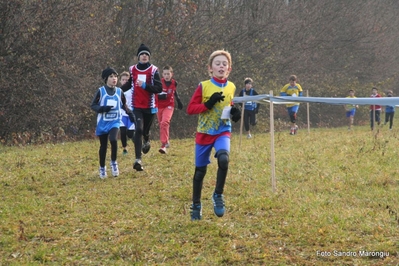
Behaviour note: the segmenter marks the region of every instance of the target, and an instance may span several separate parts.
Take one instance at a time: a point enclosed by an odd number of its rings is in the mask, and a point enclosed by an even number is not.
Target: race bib
[[[112,110],[104,114],[104,121],[112,121],[117,119],[118,117],[118,112],[116,110]]]
[[[140,81],[144,82],[145,84],[146,80],[146,75],[144,74],[138,74],[138,78],[136,78]]]
[[[108,99],[107,102],[106,106],[107,105],[108,106],[112,106],[113,110],[117,105],[117,101],[116,101],[112,99]]]
[[[225,107],[224,107],[221,117],[221,119],[229,119],[230,117],[231,106],[227,106]]]

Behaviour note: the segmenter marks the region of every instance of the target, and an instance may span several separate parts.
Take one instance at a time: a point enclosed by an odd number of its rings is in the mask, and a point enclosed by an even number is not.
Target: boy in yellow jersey
[[[187,107],[187,113],[190,115],[198,114],[199,116],[195,143],[195,171],[193,179],[193,190],[191,210],[191,220],[200,220],[202,216],[201,196],[203,181],[207,170],[207,166],[210,162],[210,156],[213,148],[215,148],[218,167],[216,181],[216,186],[212,198],[214,205],[214,212],[218,217],[222,217],[225,212],[225,206],[223,194],[228,168],[229,160],[231,129],[231,123],[230,118],[236,123],[241,117],[241,113],[239,109],[233,106],[232,101],[234,97],[236,88],[234,84],[227,79],[232,68],[232,60],[229,52],[222,50],[216,50],[210,56],[208,62],[208,69],[211,79],[199,83]]]
[[[303,96],[303,91],[301,85],[295,82],[297,82],[297,78],[294,74],[289,77],[289,83],[284,86],[281,90],[280,92],[280,96],[292,96],[294,97]],[[291,104],[286,105],[289,117],[290,117],[291,125],[290,135],[295,135],[297,132],[298,127],[296,124],[297,113],[299,108],[299,103],[295,103]]]
[[[348,119],[348,130],[351,130],[353,125],[354,117],[356,110],[358,107],[358,105],[348,104],[346,105],[344,105],[344,107],[346,111],[346,116]],[[345,98],[356,98],[355,93],[355,91],[351,89],[350,91],[349,89],[349,95]]]

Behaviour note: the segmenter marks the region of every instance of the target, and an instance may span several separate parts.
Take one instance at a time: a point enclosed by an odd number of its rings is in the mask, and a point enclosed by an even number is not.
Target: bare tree
[[[397,61],[399,45],[397,41],[399,22],[396,15],[399,5],[397,1],[296,0],[292,1],[278,0],[111,0],[97,2],[48,0],[44,1],[0,0],[0,83],[0,141],[4,143],[21,143],[52,140],[58,137],[81,138],[91,134],[95,126],[94,115],[89,108],[89,103],[94,92],[102,83],[100,76],[101,70],[110,65],[121,71],[137,61],[135,54],[139,45],[143,42],[152,49],[151,62],[161,68],[167,64],[173,66],[183,102],[187,103],[199,81],[209,78],[206,69],[208,56],[214,49],[227,49],[233,55],[233,71],[230,78],[240,90],[244,78],[248,76],[253,78],[260,93],[267,93],[272,89],[277,93],[290,74],[297,74],[304,88],[309,91],[311,96],[344,96],[349,88],[357,89],[357,96],[368,96],[370,85],[377,85],[382,89],[393,89],[398,71]],[[313,105],[311,121],[314,125],[333,126],[341,124],[342,112],[333,106]],[[176,137],[190,136],[195,130],[196,117],[189,117],[183,112],[176,112],[172,121],[171,134]],[[360,114],[357,119],[368,119]]]

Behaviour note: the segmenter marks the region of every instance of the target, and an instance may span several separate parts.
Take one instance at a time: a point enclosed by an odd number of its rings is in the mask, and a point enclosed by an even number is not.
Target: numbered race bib
[[[112,110],[106,113],[104,113],[104,121],[112,121],[117,119],[118,117],[118,111],[116,110]]]
[[[112,99],[107,99],[106,105],[109,106],[113,107],[111,108],[114,109],[117,105],[117,101],[116,101]]]
[[[229,119],[230,117],[231,106],[227,106],[225,107],[224,107],[221,117],[221,119]]]

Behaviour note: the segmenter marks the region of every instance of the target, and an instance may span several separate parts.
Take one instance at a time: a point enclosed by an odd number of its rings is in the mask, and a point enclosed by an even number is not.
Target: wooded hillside
[[[254,81],[254,87],[259,93],[278,92],[287,81],[290,74],[296,74],[302,87],[312,96],[333,97],[345,97],[349,89],[355,89],[357,97],[369,97],[372,86],[377,86],[381,92],[391,89],[398,95],[397,82],[399,46],[399,22],[398,18],[399,2],[394,0],[375,1],[371,0],[356,1],[338,0],[295,0],[291,1],[277,0],[114,0],[98,1],[30,0],[0,0],[0,100],[0,141],[4,144],[22,144],[92,137],[95,126],[95,114],[90,108],[90,103],[97,88],[102,85],[101,72],[106,66],[112,66],[120,72],[137,62],[135,55],[139,44],[144,43],[151,48],[151,62],[160,68],[167,64],[173,67],[182,101],[186,106],[199,81],[207,79],[206,63],[211,51],[218,49],[227,49],[233,56],[233,71],[229,78],[236,84],[238,94],[245,77],[251,77]],[[325,126],[343,126],[346,120],[342,107],[313,104],[310,113],[312,127]],[[195,130],[197,116],[188,116],[184,111],[175,111],[171,127],[171,137],[191,137]],[[259,116],[261,130],[268,129],[268,106],[263,106]],[[355,123],[368,123],[368,109],[364,106],[358,111]],[[284,106],[278,106],[275,111],[276,119],[288,122]],[[306,113],[304,108],[299,111],[299,122],[306,123]],[[280,123],[281,128],[286,129],[285,124]],[[153,136],[157,136],[157,131],[153,130]]]

